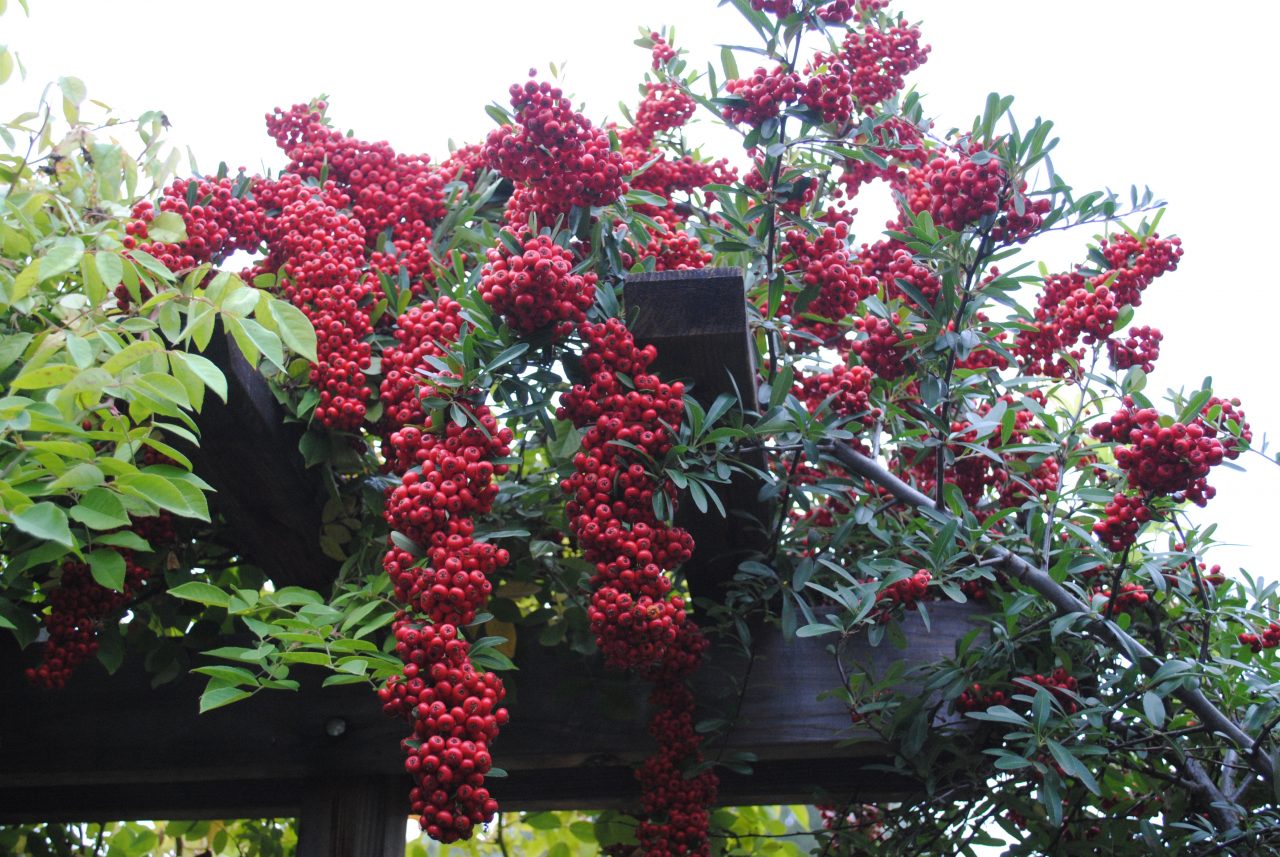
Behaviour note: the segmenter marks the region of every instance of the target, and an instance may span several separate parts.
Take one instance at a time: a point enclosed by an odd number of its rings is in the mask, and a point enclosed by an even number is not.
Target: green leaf
[[[317,339],[315,330],[311,322],[301,310],[286,301],[271,299],[268,305],[272,316],[277,326],[280,338],[289,349],[313,363],[317,362]],[[268,353],[264,347],[263,352]]]
[[[77,505],[70,510],[69,514],[71,518],[93,529],[104,530],[128,526],[129,520],[123,504],[117,494],[110,490],[100,487],[88,490],[80,499]]]
[[[84,244],[77,238],[65,237],[59,239],[40,260],[39,278],[41,282],[63,275],[78,265],[84,253]]]
[[[226,378],[216,364],[201,355],[178,351],[170,352],[170,359],[180,363],[192,372],[196,376],[225,403],[228,395],[228,387]]]
[[[102,369],[113,375],[117,375],[123,370],[145,358],[149,355],[163,350],[163,346],[155,340],[140,340],[132,343],[111,357],[102,364]]]
[[[85,99],[87,92],[86,86],[79,78],[71,76],[64,76],[59,78],[58,84],[64,98],[76,106],[80,105]]]
[[[1162,728],[1166,719],[1166,710],[1161,696],[1153,691],[1148,691],[1143,694],[1142,703],[1144,712],[1148,721],[1157,729]]]
[[[50,502],[40,502],[10,515],[13,524],[20,530],[36,538],[58,543],[70,548],[75,547],[75,541],[69,529],[67,514],[63,509]]]
[[[228,593],[217,587],[201,581],[192,581],[167,590],[170,595],[180,599],[192,601],[206,605],[225,608],[229,605],[230,597]]]
[[[164,211],[156,215],[147,226],[148,237],[154,241],[169,243],[175,243],[186,241],[188,237],[185,224],[181,215],[175,212]]]
[[[192,672],[208,676],[228,685],[236,685],[247,684],[253,686],[258,686],[258,679],[253,672],[245,668],[223,665],[211,665],[194,668]]]
[[[201,696],[199,706],[199,712],[203,713],[238,701],[247,698],[252,695],[250,692],[237,687],[229,687],[220,683],[216,679],[210,681],[209,685]]]
[[[64,363],[59,363],[21,372],[10,384],[10,390],[31,389],[41,389],[61,385],[70,381],[79,374],[80,370],[75,365]]]
[[[118,254],[108,251],[96,251],[93,256],[93,262],[105,286],[110,289],[121,283],[123,276],[123,262]]]
[[[252,319],[240,318],[230,315],[224,315],[224,321],[231,330],[233,337],[248,361],[256,365],[259,353],[280,369],[285,368],[281,338]]]
[[[126,566],[123,556],[115,550],[95,550],[88,555],[89,564],[92,577],[99,585],[117,592],[123,592],[126,573]]]

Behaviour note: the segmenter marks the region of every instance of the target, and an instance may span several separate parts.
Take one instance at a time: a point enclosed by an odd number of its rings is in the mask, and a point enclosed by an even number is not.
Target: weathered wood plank
[[[348,857],[353,854],[371,857],[404,857],[406,841],[405,784],[399,775],[370,777],[354,777],[326,776],[309,782],[299,819],[298,857]]]
[[[319,674],[306,675],[300,692],[266,692],[246,701],[198,716],[197,701],[205,680],[193,675],[153,690],[139,666],[129,663],[114,677],[86,667],[62,693],[35,690],[22,682],[17,653],[6,649],[0,663],[0,822],[38,819],[185,816],[296,814],[317,782],[400,776],[402,722],[384,716],[371,690],[358,686],[319,688]],[[492,780],[495,794],[509,808],[617,807],[632,803],[637,793],[629,767],[649,753],[644,687],[603,671],[599,664],[532,645],[517,655],[520,670],[513,675],[512,720],[495,746],[495,760],[510,776]],[[820,638],[786,641],[776,631],[759,634],[736,725],[724,740],[708,744],[708,756],[748,749],[760,758],[756,777],[726,776],[720,800],[727,804],[801,799],[816,786],[833,793],[891,794],[904,788],[865,766],[879,760],[880,749],[864,731],[861,742],[836,748],[838,740],[858,736],[841,704],[816,697],[841,683],[838,671]],[[896,658],[915,666],[945,658],[976,619],[972,607],[945,602],[931,605],[932,633],[913,615],[904,624],[911,645],[904,650],[852,641],[846,648],[848,663],[867,663],[878,673]],[[730,716],[738,706],[737,689],[747,671],[741,653],[714,651],[695,683],[706,716]]]

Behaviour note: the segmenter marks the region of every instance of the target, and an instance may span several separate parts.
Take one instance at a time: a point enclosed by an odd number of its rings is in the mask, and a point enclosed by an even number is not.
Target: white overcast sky
[[[1280,310],[1271,209],[1280,197],[1276,167],[1269,164],[1276,122],[1273,101],[1280,70],[1274,39],[1280,28],[1280,5],[1265,2],[1219,7],[1176,0],[1046,2],[1042,0],[907,0],[893,5],[919,21],[934,52],[913,78],[941,129],[968,124],[990,90],[1016,95],[1015,113],[1025,128],[1036,115],[1054,119],[1064,141],[1053,157],[1057,171],[1081,189],[1146,184],[1171,204],[1160,231],[1182,235],[1186,254],[1179,270],[1152,285],[1134,323],[1159,326],[1166,339],[1148,394],[1213,376],[1220,393],[1242,397],[1258,440],[1266,429],[1280,436],[1280,398],[1275,366]],[[597,121],[616,116],[619,99],[633,104],[648,55],[631,44],[639,26],[677,25],[677,41],[700,67],[718,55],[717,43],[749,43],[749,32],[731,9],[717,9],[713,0],[650,0],[633,4],[578,0],[466,3],[310,0],[32,0],[29,20],[14,8],[0,20],[0,39],[19,51],[28,69],[28,86],[0,88],[0,111],[9,116],[31,108],[40,83],[68,73],[83,78],[91,94],[127,116],[158,107],[171,118],[173,140],[192,147],[203,170],[212,171],[219,160],[254,170],[281,164],[263,129],[264,112],[327,92],[335,124],[366,139],[388,139],[398,150],[447,154],[447,140],[478,142],[493,124],[481,109],[534,67],[563,64],[567,85]],[[1273,578],[1277,533],[1271,501],[1280,496],[1280,469],[1252,456],[1246,474],[1215,473],[1210,480],[1220,491],[1204,517],[1219,521],[1218,538],[1252,547],[1218,553],[1218,561]],[[1049,267],[1063,270],[1082,255],[1088,233],[1069,233],[1042,248]],[[753,57],[739,56],[740,69],[753,68]]]

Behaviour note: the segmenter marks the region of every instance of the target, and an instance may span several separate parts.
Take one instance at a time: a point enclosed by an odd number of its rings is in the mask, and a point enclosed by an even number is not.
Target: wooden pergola
[[[140,818],[299,817],[299,857],[403,856],[409,780],[402,767],[403,721],[383,716],[377,697],[364,686],[321,687],[322,674],[299,669],[299,692],[270,691],[202,715],[196,713],[204,678],[191,675],[154,689],[140,663],[128,662],[110,678],[88,664],[61,693],[33,689],[20,676],[24,656],[10,645],[0,653],[0,822],[93,821]],[[916,784],[883,771],[884,749],[870,732],[853,728],[846,706],[818,696],[842,684],[827,638],[789,640],[773,628],[759,628],[749,657],[732,646],[716,647],[694,682],[705,715],[733,720],[727,734],[704,747],[710,759],[747,751],[757,757],[749,776],[721,768],[720,803],[734,805],[812,801],[816,790],[871,802],[911,792]],[[569,653],[526,644],[516,652],[510,722],[494,746],[495,763],[509,774],[489,781],[504,810],[622,808],[634,805],[638,792],[631,768],[650,751],[644,686]],[[218,490],[213,502],[234,530],[243,554],[269,571],[276,584],[326,589],[337,566],[318,549],[322,494],[316,473],[303,467],[295,427],[288,427],[264,381],[226,344],[219,358],[231,383],[228,403],[206,403],[196,471]],[[752,399],[756,382],[740,272],[718,269],[634,276],[626,285],[626,303],[637,338],[659,346],[659,374],[692,379],[702,401],[734,388]],[[854,641],[842,647],[847,668],[884,676],[896,660],[909,667],[951,657],[956,641],[974,627],[972,608],[947,602],[931,605],[929,628],[914,614],[905,620],[906,650]],[[698,548],[686,570],[696,594],[713,597],[742,559],[760,546],[757,531],[714,511],[702,516],[685,502],[679,523],[692,529]],[[756,486],[739,479],[721,495],[731,508],[759,514]]]

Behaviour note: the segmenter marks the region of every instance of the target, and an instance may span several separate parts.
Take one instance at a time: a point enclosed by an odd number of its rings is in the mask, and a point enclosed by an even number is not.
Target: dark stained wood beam
[[[383,787],[400,798],[388,810],[404,819],[408,787],[398,743],[407,731],[403,722],[383,715],[375,694],[363,685],[321,688],[319,672],[303,672],[300,692],[272,691],[202,715],[196,712],[204,678],[190,675],[155,689],[140,664],[129,662],[113,677],[86,666],[62,692],[39,691],[22,681],[18,651],[6,648],[0,660],[0,822],[113,818],[295,815],[305,806],[370,806]],[[727,717],[742,704],[736,726],[706,746],[709,758],[750,750],[759,758],[754,777],[725,773],[719,798],[725,805],[810,800],[817,786],[835,795],[856,793],[884,800],[911,787],[866,766],[883,761],[883,749],[869,733],[852,728],[846,708],[819,695],[840,685],[839,671],[821,638],[787,640],[775,631],[759,635],[749,673],[743,653],[716,649],[695,683],[705,717]],[[495,762],[510,775],[490,780],[505,809],[600,808],[633,806],[638,791],[630,768],[648,753],[646,690],[640,683],[605,672],[597,662],[533,645],[517,653],[511,721],[495,744]],[[848,665],[880,675],[899,659],[909,666],[933,663],[952,654],[955,642],[975,625],[973,608],[946,602],[931,605],[932,631],[913,613],[903,627],[912,644],[904,650],[852,641],[844,647]],[[329,784],[360,782],[357,793],[344,797],[325,790]],[[835,746],[846,738],[861,739],[845,747]]]

